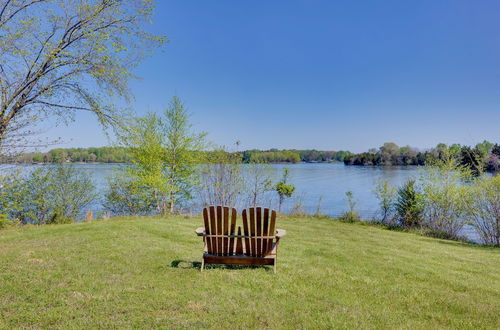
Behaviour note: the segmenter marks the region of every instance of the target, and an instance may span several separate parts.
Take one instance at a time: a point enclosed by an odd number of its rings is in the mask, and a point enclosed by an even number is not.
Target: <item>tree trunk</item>
[[[174,195],[173,191],[170,191],[170,214],[173,214],[174,210],[174,203],[175,205],[174,199]]]

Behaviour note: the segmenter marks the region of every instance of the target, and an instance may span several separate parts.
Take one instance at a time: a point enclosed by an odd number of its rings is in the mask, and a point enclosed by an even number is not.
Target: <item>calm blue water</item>
[[[363,218],[369,220],[375,217],[378,211],[378,202],[373,193],[377,180],[385,179],[395,186],[399,186],[408,179],[418,175],[421,168],[414,166],[400,167],[396,166],[388,167],[376,167],[346,166],[341,163],[302,163],[300,164],[276,164],[270,165],[272,174],[276,179],[280,178],[285,167],[289,168],[290,173],[289,182],[297,187],[294,196],[286,200],[282,207],[282,211],[286,213],[291,211],[298,202],[302,203],[303,209],[306,213],[313,214],[317,212],[319,203],[319,209],[321,214],[332,216],[337,216],[347,210],[348,206],[345,195],[346,191],[352,191],[357,204],[356,209]],[[114,171],[125,165],[115,164],[75,164],[74,166],[80,170],[87,172],[95,182],[97,189],[104,190],[106,185],[106,178],[112,175]],[[268,193],[260,205],[277,208],[277,198],[276,193]],[[195,213],[202,205],[196,197],[188,208]],[[472,228],[466,227],[463,234],[475,241],[476,236]],[[238,207],[241,208],[245,206],[247,199],[242,195]],[[96,213],[101,209],[100,201],[91,206]],[[29,165],[21,167],[27,170],[46,165]],[[243,173],[248,172],[249,165],[243,165]]]
[[[290,173],[289,182],[297,187],[294,196],[285,201],[281,209],[285,212],[289,212],[297,202],[302,201],[304,212],[311,213],[316,213],[320,199],[322,197],[320,210],[324,215],[337,216],[347,210],[347,201],[344,194],[348,191],[352,191],[357,202],[357,211],[365,218],[372,218],[378,209],[377,201],[372,191],[378,179],[388,179],[393,185],[398,186],[409,178],[418,175],[419,167],[368,167],[346,166],[340,163],[305,163],[303,164],[270,164],[272,176],[277,180],[281,177],[285,167],[289,168]],[[106,186],[106,178],[125,165],[115,164],[74,164],[76,168],[89,174],[92,178],[98,190],[104,190]],[[277,195],[273,192],[267,194],[264,199],[266,206],[277,207]],[[39,166],[51,166],[49,165],[29,165],[15,167],[30,170]],[[246,201],[246,197],[242,195],[238,206],[243,207]],[[243,165],[243,174],[245,175],[251,165]],[[192,203],[193,207],[197,207],[199,203],[196,198]],[[99,209],[99,204],[95,204],[95,208]]]

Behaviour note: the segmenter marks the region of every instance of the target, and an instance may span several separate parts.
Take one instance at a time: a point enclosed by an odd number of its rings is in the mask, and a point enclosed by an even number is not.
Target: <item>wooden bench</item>
[[[235,208],[224,207],[220,206],[211,206],[203,209],[204,227],[196,228],[196,234],[203,237],[204,245],[204,251],[201,269],[202,271],[207,264],[252,265],[271,265],[276,273],[277,250],[280,239],[287,234],[285,230],[275,229],[276,217],[276,212],[267,208],[257,207],[243,210],[242,214],[243,226],[243,233],[240,225],[236,233],[236,225],[237,213]]]

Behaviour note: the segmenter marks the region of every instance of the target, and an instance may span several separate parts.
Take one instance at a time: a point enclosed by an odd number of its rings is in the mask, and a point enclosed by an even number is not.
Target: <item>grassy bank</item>
[[[192,231],[202,223],[200,218],[189,219],[172,217],[167,219],[149,218],[129,218],[68,225],[29,227],[0,231],[0,327],[102,327],[224,327],[362,327],[441,328],[445,327],[494,328],[500,323],[500,249],[423,237],[415,234],[384,230],[376,227],[342,223],[327,219],[299,218],[280,218],[278,227],[286,229],[288,234],[281,243],[276,276],[270,268],[228,268],[211,266],[203,273],[199,272],[202,244]]]

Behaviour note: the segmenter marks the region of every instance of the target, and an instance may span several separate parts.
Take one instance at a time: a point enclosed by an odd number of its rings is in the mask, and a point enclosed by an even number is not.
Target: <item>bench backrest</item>
[[[267,208],[256,207],[243,210],[242,215],[245,245],[246,249],[244,254],[248,256],[260,257],[268,255],[273,250],[273,241],[275,237],[275,232],[276,212]]]
[[[255,257],[263,257],[272,252],[275,233],[276,212],[267,208],[256,207],[243,210],[242,214],[243,226],[243,234],[242,234],[240,225],[236,234],[236,223],[237,213],[235,208],[224,207],[220,206],[211,206],[203,209],[203,213],[207,251],[209,254],[226,256],[237,255],[243,255]]]

